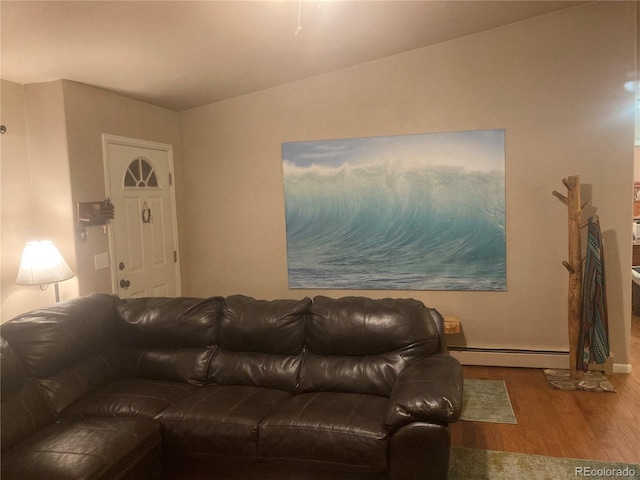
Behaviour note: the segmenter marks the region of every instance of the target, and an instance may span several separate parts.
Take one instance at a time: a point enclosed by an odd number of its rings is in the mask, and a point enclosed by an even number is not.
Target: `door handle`
[[[125,289],[129,288],[130,284],[130,281],[128,280],[122,279],[119,284],[121,288]]]

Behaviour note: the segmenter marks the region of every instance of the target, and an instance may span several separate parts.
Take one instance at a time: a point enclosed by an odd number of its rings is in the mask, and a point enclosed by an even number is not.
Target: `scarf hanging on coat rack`
[[[593,215],[588,222],[586,260],[584,270],[582,290],[582,303],[581,320],[577,353],[577,369],[587,371],[590,362],[601,364],[605,363],[609,356],[608,324],[604,256],[601,232],[598,215]]]

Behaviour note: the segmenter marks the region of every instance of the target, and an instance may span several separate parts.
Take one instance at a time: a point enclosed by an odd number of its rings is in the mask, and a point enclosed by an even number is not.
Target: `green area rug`
[[[453,447],[451,451],[449,474],[448,480],[526,480],[530,479],[541,480],[550,480],[577,479],[585,477],[594,480],[612,479],[631,480],[640,480],[640,465],[634,464],[611,463],[586,460],[562,458],[465,448]]]
[[[498,423],[517,424],[504,380],[464,379],[464,384],[462,413],[460,419],[467,421]]]

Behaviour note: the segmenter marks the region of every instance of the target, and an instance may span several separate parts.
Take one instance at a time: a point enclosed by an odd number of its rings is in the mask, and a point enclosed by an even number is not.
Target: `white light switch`
[[[109,255],[108,251],[103,253],[94,255],[94,259],[95,269],[96,270],[104,269],[109,267]]]

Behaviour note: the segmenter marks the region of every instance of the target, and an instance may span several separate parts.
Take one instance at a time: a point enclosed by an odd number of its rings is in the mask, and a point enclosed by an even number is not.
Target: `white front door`
[[[177,236],[177,224],[175,214],[175,197],[172,179],[173,171],[172,146],[108,135],[103,136],[106,189],[115,208],[115,218],[111,221],[110,234],[110,247],[113,289],[121,298],[171,296],[180,296]]]

